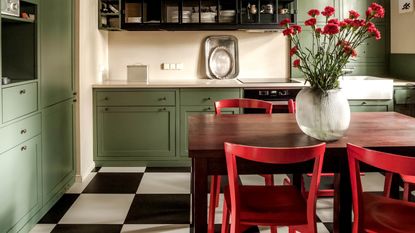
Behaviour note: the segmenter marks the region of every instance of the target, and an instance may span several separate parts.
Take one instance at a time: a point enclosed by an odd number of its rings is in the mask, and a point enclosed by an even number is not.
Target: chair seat
[[[299,190],[298,190],[293,186],[286,186],[239,186],[241,211],[240,216],[241,223],[257,225],[274,225],[278,226],[295,225],[300,225],[307,224],[307,208],[306,201]],[[226,188],[224,193],[225,197],[225,201],[229,209],[231,209],[230,204],[230,197],[229,188]]]
[[[415,232],[415,223],[414,219],[415,213],[415,203],[411,203],[404,201],[392,199],[383,196],[367,193],[363,193],[363,198],[364,208],[363,212],[364,224],[364,228],[367,232],[371,232],[406,233]]]
[[[415,176],[401,175],[402,178],[405,183],[415,184]]]

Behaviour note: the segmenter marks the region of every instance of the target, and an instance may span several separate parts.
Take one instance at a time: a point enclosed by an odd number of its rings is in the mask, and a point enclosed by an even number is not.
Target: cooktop
[[[289,79],[281,78],[238,78],[239,81],[245,84],[254,83],[301,83],[298,81]]]

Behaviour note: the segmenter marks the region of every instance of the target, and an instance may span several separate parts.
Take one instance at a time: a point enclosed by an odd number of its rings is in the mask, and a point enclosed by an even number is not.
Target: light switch
[[[172,70],[176,70],[176,64],[170,64],[170,69]]]
[[[171,68],[170,64],[168,63],[162,63],[162,70],[170,70]]]
[[[176,69],[179,70],[183,70],[184,68],[184,64],[183,63],[180,63],[176,64]]]

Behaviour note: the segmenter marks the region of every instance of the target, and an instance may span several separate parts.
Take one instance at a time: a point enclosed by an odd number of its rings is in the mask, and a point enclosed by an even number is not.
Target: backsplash
[[[232,35],[238,38],[239,46],[239,77],[282,78],[288,78],[290,73],[290,59],[288,55],[289,43],[287,39],[283,37],[282,33],[273,32],[271,33],[255,33],[239,31],[223,32],[200,32],[110,32],[108,39],[109,79],[114,80],[127,80],[127,65],[138,64],[144,64],[149,66],[149,80],[154,80],[189,79],[206,78],[204,58],[204,39],[210,35]],[[161,70],[161,63],[181,63],[185,66],[183,70]]]

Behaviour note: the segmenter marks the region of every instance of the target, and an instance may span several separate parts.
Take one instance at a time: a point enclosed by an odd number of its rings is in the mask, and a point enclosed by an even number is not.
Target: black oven
[[[258,99],[274,103],[273,104],[273,113],[288,113],[288,99],[293,99],[294,101],[301,88],[292,88],[269,88],[265,89],[261,88],[261,89],[254,88],[250,89],[251,88],[244,89],[244,98]],[[258,109],[244,109],[244,113],[250,114],[257,113],[262,113],[265,111]]]

